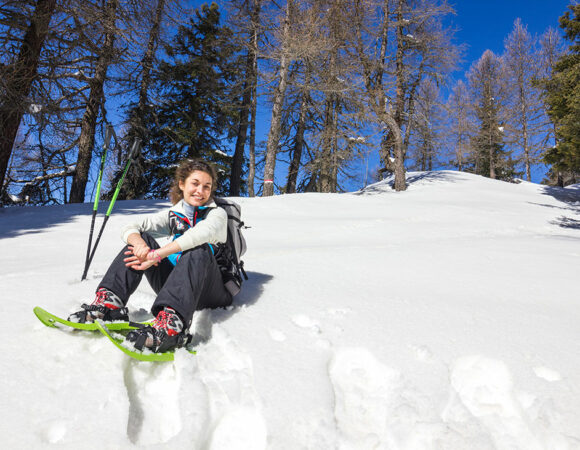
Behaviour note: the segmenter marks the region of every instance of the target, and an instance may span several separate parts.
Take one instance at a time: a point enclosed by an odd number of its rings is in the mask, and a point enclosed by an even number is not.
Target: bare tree
[[[439,155],[441,157],[442,140],[444,123],[443,108],[439,96],[439,89],[435,82],[427,78],[420,84],[418,92],[415,111],[413,117],[413,136],[410,142],[410,148],[414,162],[414,167],[422,171],[432,171]]]
[[[542,125],[544,112],[542,107],[540,90],[534,84],[534,80],[538,78],[540,67],[537,56],[536,47],[536,39],[530,35],[526,27],[522,24],[520,19],[516,19],[513,30],[505,40],[505,53],[503,57],[508,85],[511,94],[507,97],[511,99],[508,109],[508,124],[512,126],[506,129],[513,138],[515,145],[521,149],[521,157],[524,167],[526,180],[531,181],[531,174],[532,166],[537,163],[541,142]]]
[[[466,165],[469,151],[470,140],[474,130],[474,126],[472,117],[473,111],[473,107],[467,87],[463,81],[459,80],[453,87],[447,103],[447,108],[449,123],[448,139],[453,150],[453,160],[452,164],[460,171],[464,170]]]
[[[89,81],[90,89],[89,97],[81,123],[81,131],[78,144],[78,155],[75,174],[71,188],[69,202],[74,203],[83,203],[85,198],[85,191],[94,147],[97,118],[104,101],[104,85],[107,78],[107,72],[113,59],[115,39],[118,31],[116,24],[117,18],[118,0],[107,0],[103,13],[103,31],[104,37],[102,45],[98,50],[96,64],[93,75]]]
[[[37,74],[40,53],[47,35],[50,21],[56,6],[56,0],[38,0],[29,24],[20,46],[20,50],[16,61],[2,68],[2,76],[3,80],[0,93],[0,190],[3,190],[6,173],[17,133],[26,107],[29,103],[27,99],[33,82]]]
[[[306,143],[305,136],[307,126],[306,121],[308,115],[310,100],[310,79],[313,69],[307,58],[305,62],[305,81],[300,90],[300,96],[298,112],[298,117],[296,123],[296,130],[291,151],[291,158],[289,166],[285,193],[296,193],[298,174],[300,169],[302,157]]]
[[[291,24],[293,19],[294,7],[293,0],[287,0],[284,14],[281,23],[278,51],[279,49],[279,64],[277,81],[273,96],[270,126],[267,143],[264,169],[263,192],[263,196],[272,196],[274,193],[274,178],[276,162],[276,158],[280,137],[282,118],[282,110],[285,97],[290,65],[292,57],[290,53],[291,41]]]
[[[405,171],[405,158],[413,123],[409,120],[413,115],[418,87],[424,78],[430,78],[438,82],[442,82],[442,76],[455,65],[459,49],[451,44],[452,31],[444,29],[441,23],[441,18],[453,10],[445,1],[424,1],[416,4],[407,0],[386,0],[371,4],[358,0],[353,3],[353,26],[354,52],[361,68],[362,89],[369,109],[386,131],[381,146],[381,158],[387,170],[395,174],[394,190],[406,190]]]
[[[243,2],[238,13],[232,17],[231,22],[239,24],[241,22],[246,25],[237,31],[238,39],[242,40],[241,44],[246,52],[245,61],[244,78],[242,90],[242,96],[239,111],[239,116],[236,140],[230,175],[230,196],[238,196],[240,193],[244,154],[251,114],[253,100],[252,95],[256,93],[257,77],[257,54],[258,50],[257,46],[258,36],[260,32],[260,16],[262,4],[262,0],[252,0],[254,1]],[[253,189],[253,178],[252,180],[252,191]],[[245,39],[241,39],[242,35]]]

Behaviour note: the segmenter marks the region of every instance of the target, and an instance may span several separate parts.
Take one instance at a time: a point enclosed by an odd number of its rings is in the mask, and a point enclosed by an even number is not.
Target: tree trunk
[[[404,105],[404,82],[405,82],[403,57],[404,53],[403,42],[403,6],[404,0],[398,0],[397,13],[396,39],[397,41],[396,64],[396,94],[395,113],[393,119],[394,123],[386,123],[393,134],[395,180],[394,187],[396,191],[401,191],[406,190],[406,177],[404,164],[405,154],[401,129],[403,119]],[[387,114],[389,122],[391,118],[390,114]]]
[[[332,192],[332,173],[333,151],[333,137],[336,132],[333,127],[334,123],[334,103],[333,96],[331,93],[329,98],[326,102],[324,116],[324,136],[322,140],[322,153],[320,159],[320,178],[319,182],[320,192],[327,193]]]
[[[286,192],[287,194],[296,192],[297,179],[304,146],[304,136],[306,127],[305,123],[306,121],[307,105],[308,93],[306,89],[303,90],[301,99],[299,116],[293,151],[293,154],[288,173],[288,179],[286,187]]]
[[[406,177],[404,164],[405,156],[405,147],[402,132],[403,119],[405,103],[405,75],[403,37],[404,18],[403,17],[403,8],[404,0],[398,0],[395,14],[396,14],[395,36],[396,40],[395,67],[395,95],[394,110],[389,107],[389,111],[386,110],[387,105],[383,103],[382,111],[379,117],[384,117],[383,122],[387,127],[386,135],[381,144],[381,149],[386,170],[394,173],[395,179],[394,188],[398,191],[406,190]],[[384,11],[387,18],[388,10],[388,2],[385,2]],[[390,159],[391,149],[393,153],[393,160]],[[384,73],[385,68],[381,69]]]
[[[404,162],[403,137],[398,124],[392,114],[386,111],[382,116],[384,122],[387,126],[392,134],[392,139],[394,150],[394,161],[393,165],[395,178],[394,183],[394,189],[397,191],[403,191],[407,189]]]
[[[242,171],[244,150],[246,142],[249,123],[249,118],[253,103],[253,94],[256,90],[257,76],[257,39],[258,21],[261,9],[261,0],[255,0],[254,6],[251,13],[252,34],[251,33],[246,64],[246,68],[242,100],[240,108],[240,117],[236,142],[230,176],[230,196],[240,196]]]
[[[230,176],[230,196],[239,196],[240,194],[244,149],[246,142],[251,104],[251,96],[253,89],[251,82],[256,78],[252,75],[253,67],[253,56],[248,52],[246,64],[246,72],[243,91],[242,101],[240,107],[240,116],[237,135]]]
[[[138,110],[142,113],[145,109],[148,102],[148,94],[151,81],[151,73],[156,51],[158,45],[163,14],[165,7],[165,0],[158,0],[154,22],[150,31],[147,48],[146,52],[142,60],[143,74],[140,87]],[[138,131],[144,131],[142,123],[143,116],[139,117],[141,127]]]
[[[255,176],[255,169],[256,165],[255,158],[256,128],[257,100],[257,87],[258,67],[257,63],[258,37],[257,28],[255,28],[253,38],[253,73],[255,77],[254,81],[252,84],[251,107],[250,137],[249,150],[248,182],[248,194],[251,198],[255,196],[254,186]]]
[[[494,145],[492,136],[492,132],[491,127],[488,131],[489,135],[489,168],[490,172],[489,173],[489,177],[492,179],[496,179],[495,162],[495,158]],[[490,122],[490,128],[491,126],[491,120]]]
[[[271,121],[268,137],[264,171],[263,192],[263,196],[272,196],[274,193],[274,179],[276,159],[281,131],[282,113],[282,109],[285,97],[289,65],[289,56],[286,48],[290,30],[290,13],[292,0],[287,0],[282,36],[280,65],[279,72],[279,82],[274,94],[274,99],[272,108]]]
[[[524,155],[525,172],[527,181],[531,182],[531,154],[529,139],[528,120],[528,110],[525,95],[523,90],[523,86],[520,87],[520,92],[521,112],[522,116],[521,118],[523,127],[522,128],[522,140]],[[523,80],[521,84],[523,85]]]
[[[114,47],[117,0],[108,0],[106,7],[104,28],[105,36],[103,46],[98,58],[94,75],[90,82],[91,87],[88,101],[82,121],[78,147],[78,156],[77,160],[76,171],[71,188],[70,197],[70,203],[84,203],[86,186],[92,158],[92,154],[94,145],[96,124],[99,110],[103,103],[104,87],[108,68],[112,60]]]
[[[248,194],[251,198],[255,196],[254,184],[255,178],[255,169],[256,165],[255,158],[256,128],[257,98],[257,90],[255,84],[252,89],[253,91],[252,95],[251,108],[250,134],[249,151],[248,180]]]
[[[37,74],[40,54],[45,39],[48,32],[49,24],[56,7],[56,0],[38,0],[29,26],[23,39],[18,59],[10,69],[10,75],[4,79],[6,98],[1,99],[0,114],[0,190],[4,189],[4,183],[8,165],[21,120],[25,110],[26,98],[29,95],[32,83]]]

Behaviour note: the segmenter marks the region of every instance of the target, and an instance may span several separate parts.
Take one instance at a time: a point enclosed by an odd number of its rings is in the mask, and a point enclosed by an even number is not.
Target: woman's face
[[[211,176],[206,172],[195,170],[183,181],[179,181],[179,187],[183,194],[184,201],[193,206],[202,206],[207,203],[211,195],[213,181]]]

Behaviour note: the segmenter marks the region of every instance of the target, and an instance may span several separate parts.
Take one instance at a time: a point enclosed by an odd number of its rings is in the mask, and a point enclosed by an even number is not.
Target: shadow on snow
[[[220,323],[229,319],[239,312],[245,307],[255,304],[260,298],[263,292],[263,286],[273,279],[272,275],[255,272],[247,272],[248,280],[244,281],[241,292],[234,298],[232,306],[227,308],[220,308],[211,310],[200,330],[195,330],[192,343],[195,346],[208,342],[212,337],[212,325],[215,323]],[[194,314],[199,314],[203,312],[199,311]]]
[[[90,220],[93,210],[93,203],[74,204],[49,206],[35,206],[0,208],[0,239],[16,237],[28,233],[40,233],[53,227],[75,221],[78,216],[89,216],[85,224],[78,224],[86,228],[87,236],[89,232]],[[131,200],[116,202],[111,215],[122,214],[132,212],[142,214],[152,213],[167,205],[167,201],[161,200],[153,201]],[[95,223],[95,234],[99,230],[109,205],[108,201],[101,201]]]
[[[447,171],[428,171],[430,172],[407,173],[406,181],[408,186],[412,185],[419,182],[437,182],[441,181],[452,182],[456,181],[455,173]],[[357,195],[374,195],[389,192],[394,192],[393,188],[394,184],[394,175],[382,181],[371,185],[370,185],[352,194]]]
[[[575,185],[566,188],[543,186],[542,189],[544,195],[548,195],[567,205],[567,206],[561,208],[568,211],[572,213],[567,213],[550,222],[552,224],[563,228],[580,230],[580,219],[569,217],[571,215],[580,216],[580,185]]]

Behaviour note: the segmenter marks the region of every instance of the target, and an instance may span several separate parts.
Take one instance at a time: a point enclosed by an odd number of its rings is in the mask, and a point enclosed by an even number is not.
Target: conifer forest
[[[506,181],[531,180],[534,168],[544,164],[548,169],[542,183],[563,186],[580,182],[580,4],[574,1],[559,13],[560,20],[536,36],[521,19],[515,20],[500,55],[486,49],[464,74],[455,72],[466,48],[455,36],[452,4],[446,0],[228,0],[204,3],[175,0],[22,0],[0,2],[0,204],[56,204],[88,202],[95,196],[95,183],[101,159],[105,169],[101,199],[110,198],[131,157],[118,199],[166,198],[176,164],[184,158],[203,158],[215,164],[220,176],[219,195],[262,196],[303,192],[345,192],[394,174],[394,190],[406,190],[405,171],[458,170]],[[379,163],[374,167],[367,163],[372,155]],[[140,144],[137,153],[129,154],[137,140]]]

